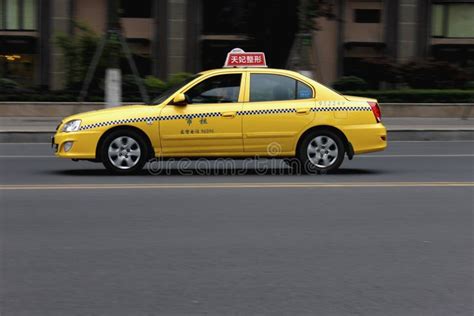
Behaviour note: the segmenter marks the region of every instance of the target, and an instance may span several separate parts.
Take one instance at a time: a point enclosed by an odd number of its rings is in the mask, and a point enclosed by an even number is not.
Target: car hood
[[[153,113],[158,113],[160,109],[156,106],[138,105],[129,105],[127,106],[121,106],[110,108],[92,111],[79,113],[65,118],[61,121],[64,123],[71,120],[80,119],[83,121],[89,122],[91,121],[120,119],[141,117],[149,115]]]

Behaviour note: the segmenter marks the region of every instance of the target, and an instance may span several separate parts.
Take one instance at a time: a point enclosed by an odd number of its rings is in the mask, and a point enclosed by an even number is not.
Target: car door
[[[249,72],[248,101],[243,104],[243,129],[244,151],[270,155],[283,154],[291,154],[294,149],[296,139],[300,133],[314,119],[314,113],[311,109],[315,106],[314,96],[315,92],[311,85],[285,75],[265,73],[255,73]]]
[[[236,114],[242,109],[242,101],[243,95],[241,87],[244,79],[240,71],[235,73],[210,75],[199,81],[184,92],[187,101],[187,105],[168,105],[163,108],[160,114],[160,135],[163,154],[191,155],[225,155],[243,151],[242,132],[242,118]]]

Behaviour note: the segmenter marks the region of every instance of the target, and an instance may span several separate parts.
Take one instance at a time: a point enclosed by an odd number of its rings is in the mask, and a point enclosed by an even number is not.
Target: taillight
[[[379,106],[377,102],[368,102],[374,115],[377,122],[378,123],[382,122],[381,121],[381,111]]]

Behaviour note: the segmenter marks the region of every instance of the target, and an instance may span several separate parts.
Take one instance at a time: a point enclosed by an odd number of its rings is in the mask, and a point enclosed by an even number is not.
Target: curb
[[[396,130],[388,131],[388,141],[392,140],[401,141],[474,141],[474,130],[463,130],[458,130]]]
[[[3,132],[0,132],[0,143],[51,143],[51,137],[54,136],[54,132],[20,132],[16,131],[12,132],[7,131]]]
[[[408,129],[404,130],[388,130],[388,140],[405,141],[474,141],[474,129],[440,130],[428,129],[424,130],[416,129],[411,130]],[[51,139],[55,132],[13,131],[2,131],[0,134],[0,143],[50,143]]]

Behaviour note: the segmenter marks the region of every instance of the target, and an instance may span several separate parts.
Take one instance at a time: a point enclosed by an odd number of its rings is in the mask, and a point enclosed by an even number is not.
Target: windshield
[[[187,84],[202,75],[198,74],[197,74],[176,85],[163,92],[163,93],[153,100],[152,104],[155,105],[160,104],[163,102],[173,94]]]

